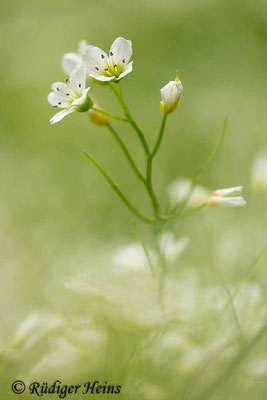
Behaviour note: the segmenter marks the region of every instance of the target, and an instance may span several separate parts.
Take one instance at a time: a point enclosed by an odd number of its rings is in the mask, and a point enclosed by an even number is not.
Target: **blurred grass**
[[[184,258],[184,267],[195,265],[207,276],[208,243],[214,240],[215,256],[228,276],[238,276],[266,244],[266,200],[259,200],[250,190],[249,184],[251,163],[258,150],[266,145],[267,29],[267,1],[215,0],[121,1],[113,2],[106,0],[95,2],[84,0],[69,1],[51,0],[41,1],[1,0],[0,33],[2,103],[0,110],[1,164],[0,177],[1,259],[1,303],[5,305],[0,311],[0,336],[7,337],[15,326],[31,309],[47,306],[55,307],[54,301],[62,295],[61,284],[63,277],[71,273],[109,267],[103,260],[114,246],[135,239],[129,214],[98,173],[82,154],[81,149],[85,148],[107,168],[125,193],[138,205],[148,204],[143,188],[135,180],[122,155],[107,131],[94,126],[83,115],[73,115],[53,127],[48,124],[53,111],[46,99],[51,83],[64,78],[60,65],[61,57],[65,52],[76,51],[78,40],[85,39],[91,44],[108,49],[115,37],[123,36],[133,41],[134,72],[122,81],[126,98],[135,117],[144,128],[149,141],[153,144],[161,116],[159,110],[160,88],[174,77],[177,66],[184,86],[184,93],[180,108],[169,118],[167,132],[155,165],[154,180],[156,189],[163,200],[169,182],[180,176],[193,177],[199,166],[217,140],[225,114],[229,115],[229,133],[223,148],[202,182],[211,188],[244,185],[248,206],[241,210],[212,212],[209,218],[183,221],[177,227],[177,233],[191,236],[191,250]],[[129,128],[115,123],[139,164],[143,166],[143,155],[135,136]],[[119,108],[106,88],[96,88],[98,102],[114,112]],[[266,273],[259,267],[256,277],[266,289]]]

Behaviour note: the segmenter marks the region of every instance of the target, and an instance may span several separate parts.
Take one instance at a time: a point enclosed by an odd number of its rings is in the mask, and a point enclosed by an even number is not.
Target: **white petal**
[[[180,256],[183,252],[187,246],[189,242],[189,238],[184,237],[176,239],[172,233],[168,232],[164,232],[160,237],[159,243],[161,255],[162,253],[167,260],[167,261],[172,262]]]
[[[89,73],[97,73],[95,72],[99,70],[99,71],[104,70],[106,64],[109,60],[109,59],[106,53],[101,49],[97,47],[93,46],[89,45],[91,46],[87,46],[82,56],[82,59],[86,66]]]
[[[95,79],[103,82],[108,81],[114,80],[115,78],[115,76],[108,77],[108,76],[96,74],[91,73],[90,75],[89,73],[89,76]]]
[[[227,197],[215,196],[211,196],[208,202],[209,207],[210,206],[219,207],[237,207],[246,205],[246,202],[243,197]]]
[[[73,101],[72,104],[74,106],[80,105],[84,103],[86,99],[88,91],[90,90],[90,87],[89,87],[85,89],[84,89],[82,93],[82,96]]]
[[[71,107],[71,108],[64,110],[61,111],[56,114],[50,119],[50,123],[53,124],[60,121],[61,120],[66,116],[71,113],[75,111],[75,107]]]
[[[52,90],[56,93],[62,93],[60,94],[65,95],[68,97],[76,98],[77,96],[75,92],[70,88],[70,86],[65,83],[61,82],[56,82],[52,84]]]
[[[78,50],[80,55],[82,55],[86,49],[87,45],[88,47],[88,42],[85,40],[81,40],[80,42],[79,40],[78,46]]]
[[[171,81],[161,89],[161,93],[162,101],[166,104],[171,104],[176,103],[180,99],[182,92],[182,86],[180,81],[176,82],[177,81]]]
[[[175,81],[169,81],[169,83],[164,86],[161,90],[161,95],[162,101],[166,104],[168,104],[171,97],[172,97],[172,93],[175,87]]]
[[[219,189],[215,191],[214,190],[214,195],[226,197],[224,196],[234,196],[240,194],[242,192],[243,188],[242,186],[236,186],[238,187],[233,187],[229,188]]]
[[[70,77],[70,86],[77,92],[81,94],[84,89],[85,89],[86,79],[86,68],[83,64],[79,64],[71,74]]]
[[[68,108],[70,105],[72,100],[70,99],[68,99],[68,97],[60,93],[58,94],[54,92],[50,92],[48,96],[48,101],[52,106],[56,106],[60,108]]]
[[[169,83],[162,88],[161,91],[161,95],[163,106],[164,112],[169,113],[175,110],[179,103],[179,101],[181,97],[183,89],[181,82],[182,81],[169,81]]]
[[[113,59],[116,63],[123,64],[123,60],[125,60],[124,64],[127,64],[131,58],[132,54],[132,42],[122,37],[117,37],[111,45],[110,54],[111,57],[113,53]]]
[[[114,255],[114,260],[115,264],[129,272],[149,272],[149,263],[145,252],[141,244],[137,243],[132,243],[127,246],[119,248]],[[148,247],[148,252],[150,259],[153,264],[156,263],[157,255]]]
[[[67,75],[70,75],[77,65],[82,63],[82,59],[81,58],[78,54],[74,53],[66,53],[62,58],[62,67],[64,71]]]
[[[132,65],[133,61],[129,63],[129,64],[125,66],[124,70],[119,76],[116,80],[118,81],[119,80],[131,72],[132,72],[133,68]]]

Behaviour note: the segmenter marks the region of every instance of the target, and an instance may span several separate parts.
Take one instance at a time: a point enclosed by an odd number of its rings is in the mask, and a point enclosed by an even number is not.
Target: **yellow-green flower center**
[[[123,64],[119,64],[113,63],[115,64],[107,64],[104,70],[104,75],[109,77],[112,76],[119,77],[119,75],[123,72],[124,68],[123,69]]]

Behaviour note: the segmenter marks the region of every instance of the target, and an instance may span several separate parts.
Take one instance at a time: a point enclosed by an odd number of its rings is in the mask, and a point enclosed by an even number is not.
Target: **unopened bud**
[[[161,96],[162,100],[160,103],[160,109],[161,111],[167,113],[165,114],[169,114],[172,112],[178,107],[183,90],[183,87],[181,82],[179,79],[178,75],[178,71],[177,69],[176,76],[176,80],[172,81],[171,81],[161,89]]]
[[[92,123],[96,124],[94,125],[102,126],[107,125],[109,122],[109,117],[106,115],[100,112],[97,112],[91,109],[90,109],[89,113],[89,117]]]

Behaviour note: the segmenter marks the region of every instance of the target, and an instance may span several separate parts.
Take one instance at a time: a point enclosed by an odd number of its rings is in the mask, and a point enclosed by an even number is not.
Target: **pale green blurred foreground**
[[[50,381],[61,379],[72,383],[106,379],[123,385],[122,399],[236,400],[240,398],[261,400],[267,397],[266,339],[262,330],[266,316],[266,258],[263,250],[266,245],[266,199],[251,189],[250,180],[251,165],[258,151],[266,146],[266,87],[267,1],[215,1],[201,0],[113,2],[69,1],[1,1],[1,40],[1,179],[0,214],[1,218],[0,321],[0,398],[11,399],[10,383],[16,379]],[[133,41],[134,71],[121,82],[132,113],[143,127],[150,143],[154,142],[161,116],[159,109],[160,88],[173,78],[177,67],[184,87],[184,93],[180,107],[169,119],[168,126],[154,169],[154,184],[163,204],[168,184],[182,175],[192,178],[218,138],[224,116],[229,116],[228,137],[202,183],[210,188],[243,185],[248,205],[242,209],[216,210],[176,223],[176,235],[190,237],[189,247],[171,270],[167,298],[170,316],[167,322],[160,319],[160,311],[149,279],[114,273],[113,250],[137,239],[129,213],[81,151],[84,147],[101,162],[136,205],[149,208],[146,196],[107,130],[93,126],[85,115],[72,115],[52,127],[48,122],[54,111],[46,101],[52,82],[65,79],[59,63],[64,52],[76,51],[78,41],[82,39],[107,50],[116,36],[123,36]],[[143,155],[135,136],[129,128],[115,124],[141,167]],[[21,341],[14,339],[18,326],[33,313],[41,313],[40,320],[35,316],[32,332]],[[94,86],[100,105],[117,113],[118,108],[107,88]],[[154,244],[147,228],[138,222],[139,229],[150,246]],[[233,300],[227,289],[237,293]]]

